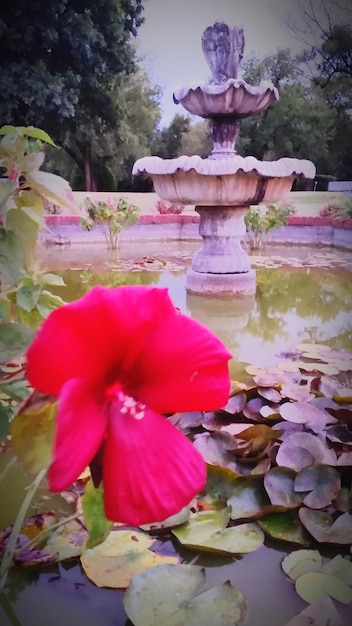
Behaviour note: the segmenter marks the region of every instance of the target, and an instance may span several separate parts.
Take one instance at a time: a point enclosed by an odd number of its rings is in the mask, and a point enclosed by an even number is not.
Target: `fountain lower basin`
[[[195,205],[200,217],[199,232],[203,239],[203,246],[196,254],[186,278],[186,288],[189,293],[222,296],[247,296],[256,292],[256,278],[255,271],[251,269],[249,257],[242,243],[246,231],[244,218],[251,205],[281,201],[288,197],[294,179],[301,176],[311,178],[315,176],[315,167],[310,161],[287,158],[283,158],[276,161],[260,161],[253,157],[243,157],[236,155],[228,158],[204,159],[196,155],[191,157],[183,156],[176,159],[162,159],[156,156],[140,158],[134,165],[133,174],[151,176],[157,194],[170,202]]]

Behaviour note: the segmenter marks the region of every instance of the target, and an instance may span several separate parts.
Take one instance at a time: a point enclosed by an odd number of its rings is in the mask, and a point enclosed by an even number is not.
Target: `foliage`
[[[45,226],[44,219],[45,207],[47,203],[53,203],[66,209],[75,210],[71,189],[65,181],[57,176],[44,172],[40,169],[44,159],[43,148],[45,144],[54,145],[49,135],[42,130],[35,128],[16,127],[8,125],[0,128],[0,163],[4,176],[0,184],[0,227],[1,249],[0,259],[1,279],[0,314],[0,340],[1,366],[12,360],[12,368],[6,375],[1,371],[0,388],[3,394],[1,406],[6,408],[8,420],[14,412],[13,400],[20,401],[28,394],[22,357],[33,337],[33,330],[50,311],[63,303],[61,297],[52,293],[47,287],[64,285],[62,278],[52,273],[39,272],[33,263],[33,253],[40,229]],[[3,429],[1,435],[7,435],[7,429]]]
[[[182,204],[175,205],[167,201],[160,198],[156,203],[156,207],[157,211],[161,214],[178,214],[182,213],[184,209],[184,205]]]
[[[289,204],[285,203],[274,203],[269,205],[264,205],[252,206],[245,216],[245,221],[249,243],[250,247],[254,249],[260,248],[264,241],[265,235],[271,230],[287,224],[287,221],[293,210]]]
[[[164,158],[175,158],[180,156],[183,137],[188,131],[190,127],[190,118],[180,114],[176,114],[168,127],[156,131],[151,144],[151,148],[152,154]]]
[[[141,0],[102,0],[98,3],[58,0],[48,3],[43,0],[35,0],[28,5],[18,0],[2,2],[0,26],[0,54],[2,61],[0,71],[0,81],[2,96],[0,107],[0,119],[5,119],[14,124],[35,125],[45,128],[58,145],[62,146],[74,160],[84,176],[86,190],[95,190],[95,176],[94,167],[104,154],[104,136],[112,133],[123,142],[124,135],[119,134],[125,113],[124,106],[120,107],[116,77],[130,75],[136,68],[135,53],[131,43],[143,21],[143,6]]]
[[[343,220],[348,219],[352,219],[352,195],[347,193],[346,197],[340,199],[342,200],[337,204],[331,203],[326,206],[319,212],[322,217],[330,217],[334,219],[338,219]]]
[[[87,212],[88,218],[81,218],[81,226],[88,231],[97,226],[102,226],[105,239],[109,249],[116,250],[118,246],[120,233],[122,229],[127,227],[134,223],[138,219],[140,210],[136,205],[129,204],[126,199],[122,197],[117,201],[110,200],[104,201],[103,200],[94,202],[90,197],[85,197],[84,206]]]

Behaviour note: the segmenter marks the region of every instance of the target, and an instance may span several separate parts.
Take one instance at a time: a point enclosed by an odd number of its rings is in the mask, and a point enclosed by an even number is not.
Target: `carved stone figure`
[[[237,78],[244,50],[245,41],[243,28],[237,27],[229,28],[225,23],[217,22],[212,26],[207,27],[203,34],[201,42],[204,55],[212,73],[212,82],[219,84],[226,82],[230,78]]]

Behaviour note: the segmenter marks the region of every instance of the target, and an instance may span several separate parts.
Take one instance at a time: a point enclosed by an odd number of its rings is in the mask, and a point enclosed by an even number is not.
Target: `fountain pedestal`
[[[249,207],[229,206],[224,207],[214,206],[196,206],[195,210],[200,214],[199,232],[203,240],[203,245],[193,258],[192,265],[186,276],[186,288],[189,293],[198,293],[206,295],[231,296],[235,293],[239,295],[249,295],[255,293],[256,283],[255,271],[251,269],[250,260],[242,244],[246,231],[244,219]]]

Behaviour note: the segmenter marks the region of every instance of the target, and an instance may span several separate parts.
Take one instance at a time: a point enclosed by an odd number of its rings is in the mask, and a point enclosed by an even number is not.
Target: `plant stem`
[[[2,470],[0,474],[0,482],[4,479],[8,472],[15,464],[17,460],[16,457],[12,457]]]
[[[33,538],[20,548],[14,552],[14,557],[18,556],[23,552],[27,550],[37,544],[41,541],[43,537],[48,534],[60,527],[65,525],[74,520],[78,518],[80,514],[76,512],[76,513],[66,518],[59,521],[45,529]]]
[[[3,559],[0,565],[0,589],[4,587],[10,567],[11,567],[16,550],[16,544],[19,533],[27,513],[28,509],[33,497],[37,490],[46,473],[47,469],[42,469],[28,488],[27,493],[23,501],[19,510],[9,538],[4,555]]]

